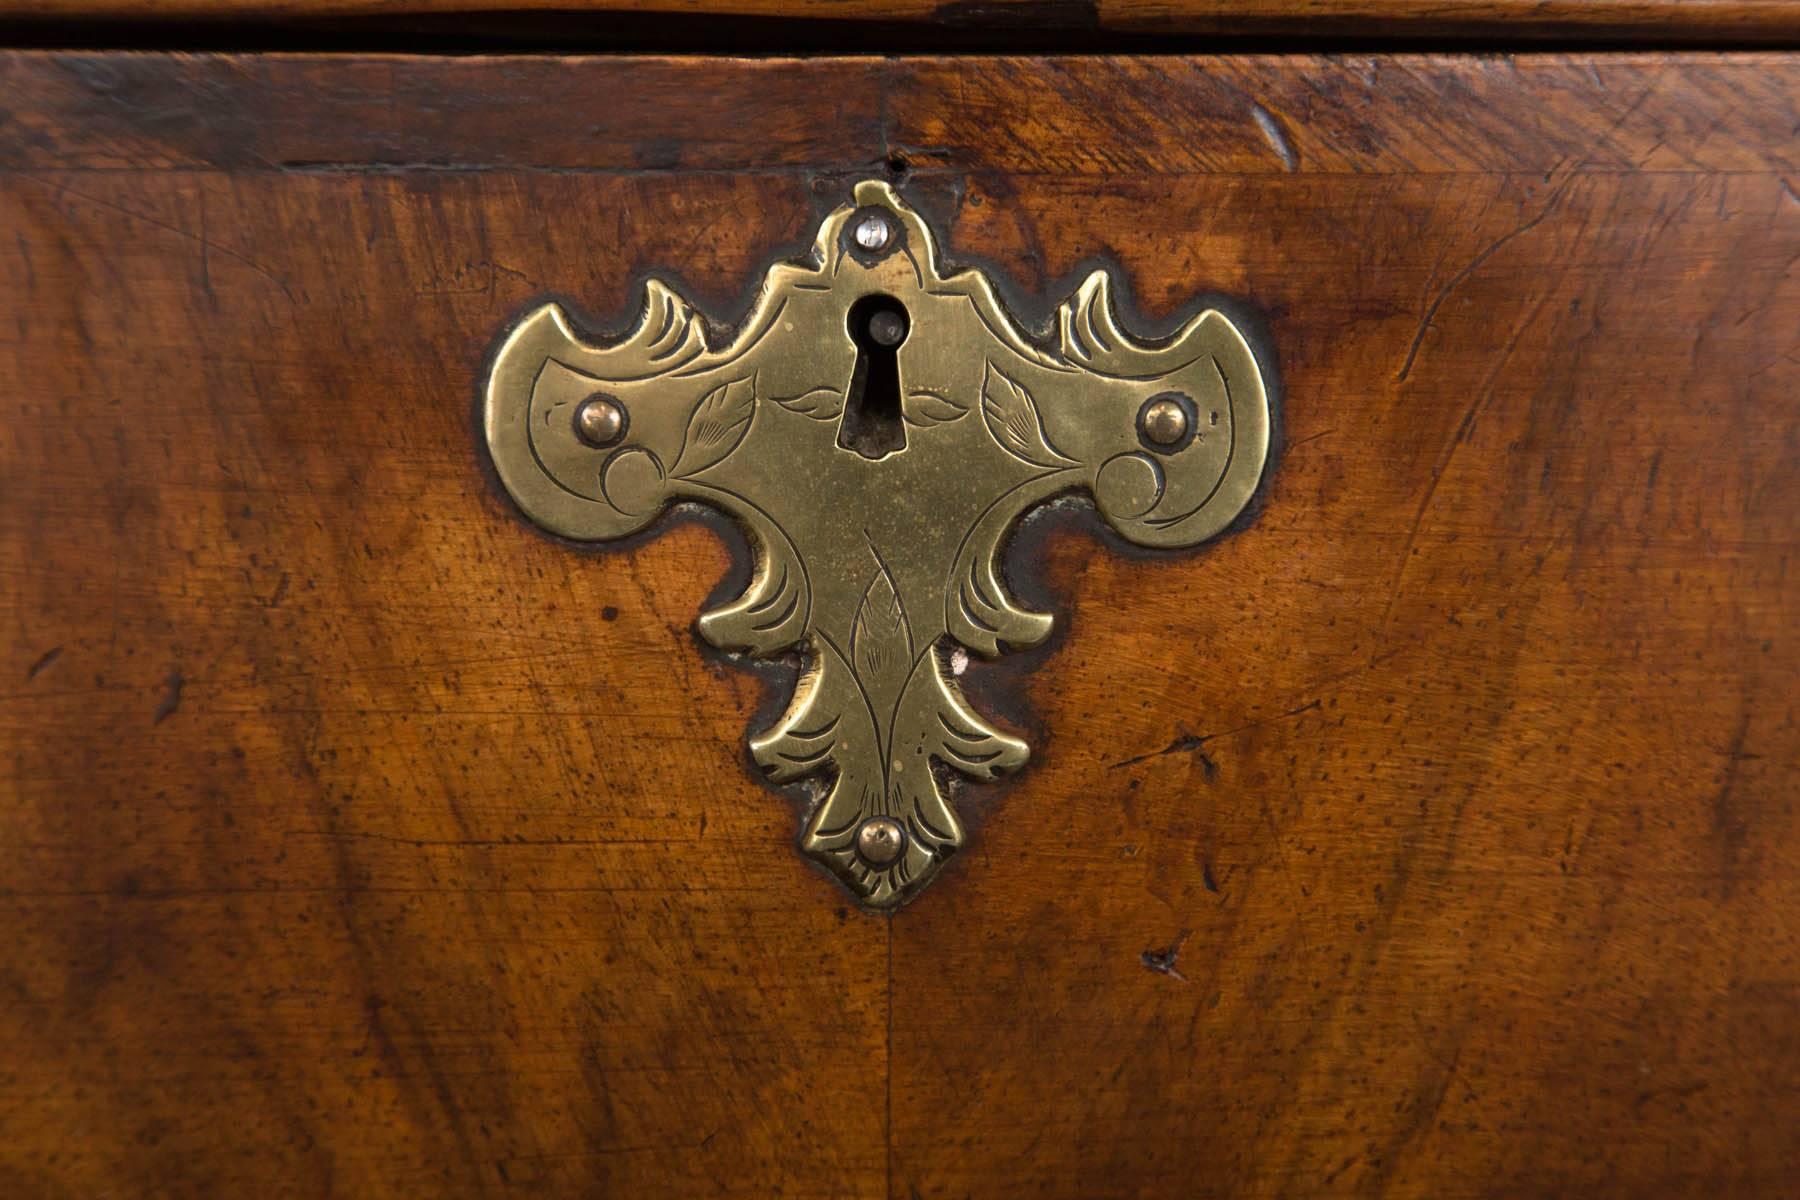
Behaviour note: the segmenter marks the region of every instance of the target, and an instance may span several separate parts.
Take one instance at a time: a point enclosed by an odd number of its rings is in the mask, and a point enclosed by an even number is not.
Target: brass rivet
[[[877,866],[888,865],[898,858],[904,846],[905,835],[899,822],[887,817],[876,817],[865,821],[856,832],[856,843],[859,854],[868,862]]]
[[[594,447],[605,447],[615,444],[623,436],[626,421],[624,409],[610,396],[594,396],[583,402],[575,413],[575,429],[581,440]]]
[[[858,221],[853,231],[854,240],[859,247],[868,252],[877,252],[884,248],[892,237],[892,226],[886,215],[878,212],[871,212]]]
[[[1174,399],[1160,399],[1147,406],[1140,417],[1140,425],[1145,438],[1156,445],[1167,446],[1177,443],[1187,434],[1189,426],[1188,415],[1184,406]]]

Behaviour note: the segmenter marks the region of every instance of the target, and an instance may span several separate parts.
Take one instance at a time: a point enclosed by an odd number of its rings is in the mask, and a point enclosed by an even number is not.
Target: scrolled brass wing
[[[802,850],[825,864],[868,905],[891,907],[916,892],[966,839],[948,791],[952,772],[986,782],[1025,764],[1028,748],[972,710],[948,665],[957,644],[988,656],[1043,642],[1053,621],[1012,599],[998,564],[1005,536],[1025,511],[1059,494],[1087,491],[1115,531],[1145,547],[1188,547],[1221,531],[1247,505],[1267,463],[1271,420],[1262,372],[1243,335],[1223,313],[1205,310],[1160,344],[1142,344],[1118,326],[1106,273],[1093,272],[1057,311],[1055,345],[1039,346],[1012,321],[978,271],[944,272],[930,228],[887,185],[869,180],[823,222],[809,260],[772,267],[750,314],[723,345],[711,345],[703,321],[665,283],[649,281],[637,326],[612,345],[585,341],[554,303],[531,311],[501,343],[485,389],[485,434],[502,483],[529,517],[555,534],[588,542],[618,538],[643,528],[674,500],[713,504],[741,522],[754,546],[755,570],[742,596],[699,617],[699,633],[714,646],[764,657],[797,649],[806,665],[784,716],[749,741],[754,759],[777,784],[815,776],[824,786],[801,835]],[[876,387],[888,387],[899,412],[871,413]]]

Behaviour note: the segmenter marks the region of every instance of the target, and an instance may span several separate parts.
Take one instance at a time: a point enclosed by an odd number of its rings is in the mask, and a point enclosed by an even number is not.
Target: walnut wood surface
[[[983,31],[1147,34],[1400,37],[1552,37],[1800,41],[1800,0],[0,0],[0,17],[139,21],[302,21],[319,18],[410,18],[434,16],[553,13],[565,18],[555,37],[606,35],[606,25],[581,27],[582,17],[666,20],[672,33],[688,22],[692,36],[704,36],[704,20],[877,24],[902,37]],[[486,22],[482,27],[504,35],[505,25]]]
[[[3,1196],[822,1196],[1771,1197],[1791,1190],[1800,1153],[1800,687],[1800,209],[1795,56],[761,61],[0,55],[0,559],[0,1192]],[[1197,555],[1134,555],[1066,512],[1032,523],[1013,555],[1018,585],[1060,613],[1055,645],[970,672],[983,703],[1031,732],[1037,757],[1012,785],[963,793],[974,845],[892,920],[865,916],[794,850],[795,810],[750,776],[742,741],[774,690],[697,645],[691,619],[743,550],[713,522],[677,519],[626,551],[583,553],[535,534],[502,499],[475,447],[474,394],[495,331],[547,294],[606,322],[625,313],[644,268],[669,268],[720,315],[846,183],[895,161],[958,253],[1000,263],[1023,293],[1057,300],[1080,263],[1111,258],[1154,318],[1209,290],[1254,307],[1279,358],[1284,447],[1252,521]]]

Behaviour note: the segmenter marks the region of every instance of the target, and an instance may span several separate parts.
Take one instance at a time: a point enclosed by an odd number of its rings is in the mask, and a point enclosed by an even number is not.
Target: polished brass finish
[[[607,397],[597,396],[582,403],[575,413],[575,424],[578,436],[589,445],[596,448],[608,447],[620,440],[625,430],[625,413],[618,403]]]
[[[959,644],[989,656],[1043,642],[1053,621],[1008,595],[998,557],[1019,516],[1056,496],[1090,492],[1102,517],[1127,540],[1149,547],[1189,547],[1219,532],[1243,510],[1262,476],[1270,442],[1270,411],[1259,362],[1230,318],[1208,309],[1155,345],[1138,342],[1117,325],[1107,273],[1096,270],[1057,311],[1054,343],[1040,346],[1006,314],[985,276],[968,270],[946,274],[928,225],[885,184],[869,181],[823,222],[809,259],[773,266],[751,311],[721,345],[670,287],[651,279],[637,326],[614,343],[583,340],[555,303],[533,310],[502,341],[487,384],[484,431],[501,480],[526,514],[556,535],[600,541],[635,533],[675,500],[712,504],[739,520],[753,543],[756,567],[743,594],[700,617],[699,633],[715,646],[765,657],[797,650],[805,665],[787,712],[750,741],[753,758],[776,783],[809,783],[810,812],[800,844],[872,906],[893,906],[916,891],[966,838],[947,791],[952,772],[987,781],[1023,765],[1028,747],[975,713],[958,689],[951,663]],[[573,414],[599,393],[626,418],[618,445],[598,450]]]
[[[891,817],[872,817],[862,823],[857,832],[857,850],[864,860],[877,867],[883,867],[895,861],[901,853],[904,846],[905,834],[900,824]]]
[[[1152,401],[1145,409],[1140,419],[1144,435],[1149,441],[1159,446],[1169,446],[1180,442],[1187,434],[1189,427],[1187,411],[1180,401],[1172,398],[1163,398]]]

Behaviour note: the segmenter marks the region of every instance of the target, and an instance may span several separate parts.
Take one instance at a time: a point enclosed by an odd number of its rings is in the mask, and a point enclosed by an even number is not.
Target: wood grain
[[[294,23],[324,18],[401,19],[425,17],[482,18],[492,14],[554,14],[564,19],[554,37],[605,36],[606,28],[583,29],[569,19],[587,16],[679,22],[744,21],[785,24],[790,37],[809,24],[879,26],[901,40],[974,33],[1080,34],[1396,38],[1575,38],[1793,42],[1800,37],[1800,0],[0,0],[0,18],[156,22]],[[483,21],[483,28],[504,37],[506,26]]]
[[[11,120],[0,125],[0,675],[0,1195],[238,1195],[1768,1197],[1790,1189],[1800,1146],[1799,816],[1800,202],[1793,136],[1800,60],[1790,55],[775,61],[104,56],[0,55]],[[622,316],[644,269],[669,268],[717,316],[851,179],[894,161],[957,253],[1002,265],[1020,308],[1040,316],[1088,261],[1112,259],[1153,318],[1214,291],[1254,307],[1280,360],[1283,448],[1253,520],[1198,555],[1136,555],[1065,512],[1031,522],[1012,556],[1017,585],[1060,614],[1055,644],[970,672],[983,704],[1030,730],[1037,755],[1015,784],[963,793],[974,845],[891,921],[862,915],[794,850],[794,806],[752,779],[742,745],[779,685],[700,650],[691,620],[743,549],[719,522],[680,518],[622,552],[585,553],[534,534],[501,497],[476,449],[474,394],[494,333],[536,299],[565,296],[600,323]]]

